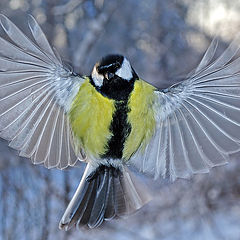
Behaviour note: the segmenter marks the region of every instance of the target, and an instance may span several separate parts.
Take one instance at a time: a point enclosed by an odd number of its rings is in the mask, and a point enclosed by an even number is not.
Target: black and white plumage
[[[94,227],[98,226],[105,220],[134,212],[145,204],[150,199],[144,188],[140,185],[129,171],[126,165],[132,165],[143,172],[151,174],[155,177],[168,177],[172,180],[179,178],[188,178],[194,174],[208,172],[211,167],[226,164],[231,158],[231,154],[240,151],[240,58],[235,58],[240,46],[240,36],[236,38],[220,57],[213,61],[218,41],[213,41],[197,68],[183,81],[166,89],[157,89],[139,78],[127,59],[119,54],[106,57],[94,67],[90,77],[82,77],[67,68],[49,44],[43,32],[33,17],[29,16],[29,26],[34,40],[27,38],[6,16],[0,15],[0,23],[10,41],[0,38],[0,136],[9,141],[10,146],[18,150],[20,155],[31,159],[36,164],[42,163],[49,168],[56,167],[62,169],[76,164],[77,160],[85,161],[87,166],[81,182],[60,223],[60,228],[67,230],[74,225]],[[75,109],[78,113],[84,112],[85,116],[75,114]],[[102,129],[94,131],[96,126]],[[81,135],[80,128],[86,135]],[[91,113],[91,107],[96,110]],[[86,127],[81,128],[85,123]]]

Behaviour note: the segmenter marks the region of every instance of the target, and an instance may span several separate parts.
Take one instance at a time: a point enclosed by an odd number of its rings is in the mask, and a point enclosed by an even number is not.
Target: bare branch
[[[71,0],[66,3],[66,4],[54,7],[52,10],[52,13],[55,15],[65,15],[72,12],[73,10],[84,2],[84,0]]]
[[[110,4],[107,11],[100,13],[98,17],[93,20],[89,25],[89,30],[85,35],[85,37],[81,42],[74,55],[74,65],[81,66],[82,66],[86,59],[85,58],[88,54],[91,48],[97,40],[100,34],[101,34],[105,27],[107,23],[116,9],[118,4],[114,3],[115,4]]]

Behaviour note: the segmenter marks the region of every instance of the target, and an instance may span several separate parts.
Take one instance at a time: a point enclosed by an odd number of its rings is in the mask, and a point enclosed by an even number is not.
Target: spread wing
[[[240,151],[240,58],[236,58],[236,54],[240,46],[240,36],[238,36],[216,61],[212,61],[217,45],[217,41],[213,40],[202,60],[194,72],[184,81],[167,89],[156,91],[156,102],[154,107],[156,114],[156,119],[157,125],[155,133],[151,141],[148,145],[144,153],[138,152],[132,157],[132,163],[139,169],[144,172],[153,174],[156,178],[160,176],[169,177],[173,180],[177,178],[187,178],[196,173],[203,173],[208,172],[210,168],[227,163],[231,159],[231,154]]]
[[[83,79],[72,72],[63,65],[60,58],[54,51],[49,44],[42,30],[33,17],[29,16],[28,24],[32,34],[33,41],[28,38],[7,18],[3,15],[0,15],[0,23],[4,30],[9,40],[9,42],[0,36],[0,137],[10,141],[10,146],[19,151],[20,156],[31,158],[34,164],[44,163],[45,166],[49,168],[56,167],[62,169],[69,165],[73,165],[77,162],[77,157],[81,158],[85,157],[80,154],[76,157],[71,144],[71,133],[66,113],[69,109],[71,100],[73,99],[83,81]]]

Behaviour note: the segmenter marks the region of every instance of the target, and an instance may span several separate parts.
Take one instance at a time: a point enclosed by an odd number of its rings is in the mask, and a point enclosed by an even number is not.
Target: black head
[[[91,76],[91,81],[98,91],[103,94],[103,95],[116,100],[123,100],[127,98],[133,89],[134,81],[138,78],[137,75],[131,66],[129,62],[124,56],[120,55],[107,55],[106,57],[102,58],[100,62],[96,63],[93,69]]]

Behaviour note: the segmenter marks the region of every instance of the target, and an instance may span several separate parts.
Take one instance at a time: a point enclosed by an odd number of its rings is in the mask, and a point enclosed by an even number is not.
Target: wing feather
[[[161,135],[159,139],[158,151],[159,155],[157,155],[158,157],[157,164],[158,162],[158,168],[155,175],[155,177],[156,179],[159,175],[160,174],[164,177],[166,176],[167,166],[167,139],[168,141],[167,129],[164,125],[164,123],[162,123],[161,126]]]
[[[52,56],[49,56],[46,52],[44,48],[42,49],[30,40],[22,31],[5,16],[1,14],[0,17],[0,21],[1,25],[8,36],[13,42],[16,46],[20,47],[23,51],[27,52],[29,55],[33,56],[38,59],[42,60],[43,62],[46,61],[46,63],[49,63],[49,59],[52,63],[56,64],[60,64],[56,57]],[[40,28],[38,24],[36,22],[36,28]]]
[[[172,127],[168,126],[169,132],[169,143],[170,141],[169,148],[169,155],[170,159],[169,160],[171,164],[170,168],[174,175],[176,176],[181,175],[179,176],[184,176],[187,178],[189,174],[189,169],[192,171],[191,166],[187,165],[187,160],[184,156],[184,150],[183,146],[184,146],[183,140],[181,134],[179,131],[180,128],[178,123],[176,121],[177,121],[177,113],[174,113],[172,117],[172,121],[176,122],[176,123],[177,124],[172,124]],[[184,160],[182,161],[178,161],[182,158],[184,158]],[[175,147],[176,145],[180,146],[176,149]]]
[[[25,135],[24,142],[20,149],[20,156],[28,157],[33,155],[35,151],[37,154],[37,146],[42,137],[42,135],[45,129],[47,122],[48,124],[49,117],[54,109],[54,96],[50,96],[47,102],[47,103],[42,110],[42,111],[35,122],[31,121],[32,126],[31,127],[29,132],[28,129],[30,128],[25,127],[25,128],[28,133]],[[44,159],[39,159],[40,164]],[[23,139],[19,138],[20,142]],[[35,158],[36,162],[37,164],[37,160]],[[11,143],[10,146],[12,146]]]
[[[0,23],[10,41],[0,37],[0,105],[1,109],[0,118],[0,137],[10,141],[9,146],[19,151],[19,155],[33,159],[31,160],[36,164],[42,163],[49,168],[56,167],[62,169],[75,164],[78,158],[84,159],[84,154],[83,150],[75,153],[71,143],[71,131],[67,114],[69,110],[71,101],[75,96],[83,81],[85,80],[64,66],[59,56],[52,48],[40,27],[32,16],[29,16],[29,27],[34,41],[31,40],[4,15],[0,15]]]
[[[51,137],[55,130],[56,118],[57,118],[58,110],[55,105],[57,103],[53,103],[51,107],[49,107],[49,111],[48,115],[47,112],[45,113],[47,116],[44,125],[40,130],[40,135],[37,135],[38,133],[37,129],[36,132],[35,130],[37,137],[36,135],[37,142],[35,146],[35,149],[33,148],[35,151],[35,159],[36,159],[35,163],[43,163],[47,160],[48,154],[47,147],[51,144],[50,139],[51,141]],[[32,139],[29,139],[30,142],[33,142]],[[61,146],[58,147],[61,148]],[[32,148],[33,147],[29,148],[32,149]]]
[[[187,147],[191,146],[191,151],[187,151],[188,148],[183,150],[186,150],[188,155],[189,161],[189,165],[186,165],[187,169],[185,170],[189,173],[185,175],[188,177],[189,177],[191,173],[201,172],[206,172],[208,168],[207,167],[205,160],[204,162],[205,157],[203,152],[201,148],[199,148],[198,141],[193,131],[193,129],[190,125],[188,121],[185,121],[186,126],[185,129],[186,130],[184,133],[183,137]],[[174,179],[175,179],[177,177],[184,177],[182,178],[186,177],[179,172],[179,174],[175,176],[175,178],[172,175],[171,178]],[[184,156],[179,156],[178,160],[180,166],[183,159]],[[196,157],[199,161],[195,161]],[[183,117],[184,119],[184,114]],[[176,146],[175,144],[174,147]]]
[[[192,174],[208,172],[210,168],[227,163],[231,158],[232,154],[240,151],[240,60],[236,55],[240,47],[240,34],[222,54],[218,59],[212,61],[217,45],[216,39],[213,41],[195,71],[184,81],[167,89],[155,91],[156,98],[154,107],[155,113],[155,118],[157,123],[155,132],[143,155],[139,151],[132,157],[132,163],[141,171],[153,174],[156,178],[160,176],[169,177],[173,180],[177,178],[189,178]]]
[[[61,110],[60,108],[56,108],[56,113],[54,114],[54,118],[52,122],[52,126],[49,126],[49,129],[46,129],[48,130],[43,133],[48,134],[49,139],[48,141],[44,141],[45,146],[39,147],[41,149],[45,149],[46,156],[44,157],[45,161],[44,162],[46,167],[51,168],[56,167],[58,166],[58,162],[54,159],[57,157],[57,154],[54,154],[54,156],[50,155],[51,150],[57,149],[62,147],[59,145],[54,145],[55,141],[60,138],[58,135],[59,131],[58,127],[58,122],[61,117]],[[49,130],[49,134],[47,133]],[[44,139],[43,137],[42,139]]]
[[[189,155],[187,149],[187,144],[184,135],[185,137],[185,134],[183,135],[184,132],[192,132],[192,130],[183,114],[181,110],[177,110],[175,114],[175,119],[177,127],[176,135],[179,133],[181,150],[179,150],[178,161],[181,162],[181,159],[184,159],[185,163],[184,162],[185,172],[186,170],[185,176],[187,177],[191,176],[194,172],[194,168],[192,166],[191,159],[190,161]],[[178,119],[183,119],[180,121],[178,121]]]
[[[23,106],[23,110],[19,113],[20,107],[18,106],[24,103],[24,101],[17,103],[17,104],[1,114],[0,118],[1,125],[0,132],[0,136],[5,139],[10,141],[11,140],[16,136],[18,135],[19,131],[23,128],[24,124],[34,113],[41,105],[45,100],[45,96],[44,98],[45,93],[43,92],[36,98],[35,98],[31,105],[27,105],[29,106],[24,108],[24,104]],[[48,91],[48,95],[49,94],[54,91],[50,88],[52,87],[46,87],[48,88],[43,88]]]
[[[218,45],[218,42],[216,38],[211,42],[211,43],[205,54],[202,59],[195,71],[195,73],[197,73],[203,69],[208,66],[208,65],[211,61],[214,56],[215,53]]]
[[[64,148],[63,143],[63,141],[62,137],[61,137],[59,143],[60,141],[59,145],[58,156],[59,161],[58,159],[58,164],[62,167],[60,168],[65,168],[67,165],[67,159],[63,160],[65,161],[60,161],[61,158],[62,160],[63,153],[62,149]],[[63,135],[64,124],[64,120],[62,117],[60,120],[60,133],[59,131],[60,136],[64,136]]]
[[[15,45],[9,42],[2,38],[0,38],[0,45],[1,43],[0,53],[2,57],[14,59],[14,60],[23,62],[31,64],[34,62],[36,64],[43,67],[47,67],[47,63],[27,53],[23,50]]]
[[[0,115],[0,126],[1,126],[0,130],[3,130],[10,123],[16,120],[21,116],[35,103],[38,98],[37,98],[31,102],[31,98],[33,95],[45,90],[50,92],[51,88],[48,83],[47,83],[40,88],[35,90],[32,92],[29,91],[27,96],[25,95],[22,97],[19,93],[19,95],[15,97],[7,98],[7,101],[1,102],[0,103],[2,107],[2,112]],[[1,132],[0,135],[1,137]]]
[[[55,63],[56,58],[55,60],[56,57],[54,52],[41,28],[38,27],[38,23],[36,21],[33,17],[34,16],[29,15],[28,24],[32,34],[34,38],[34,39],[40,48],[40,49],[44,49],[44,51],[51,59],[53,58]]]

